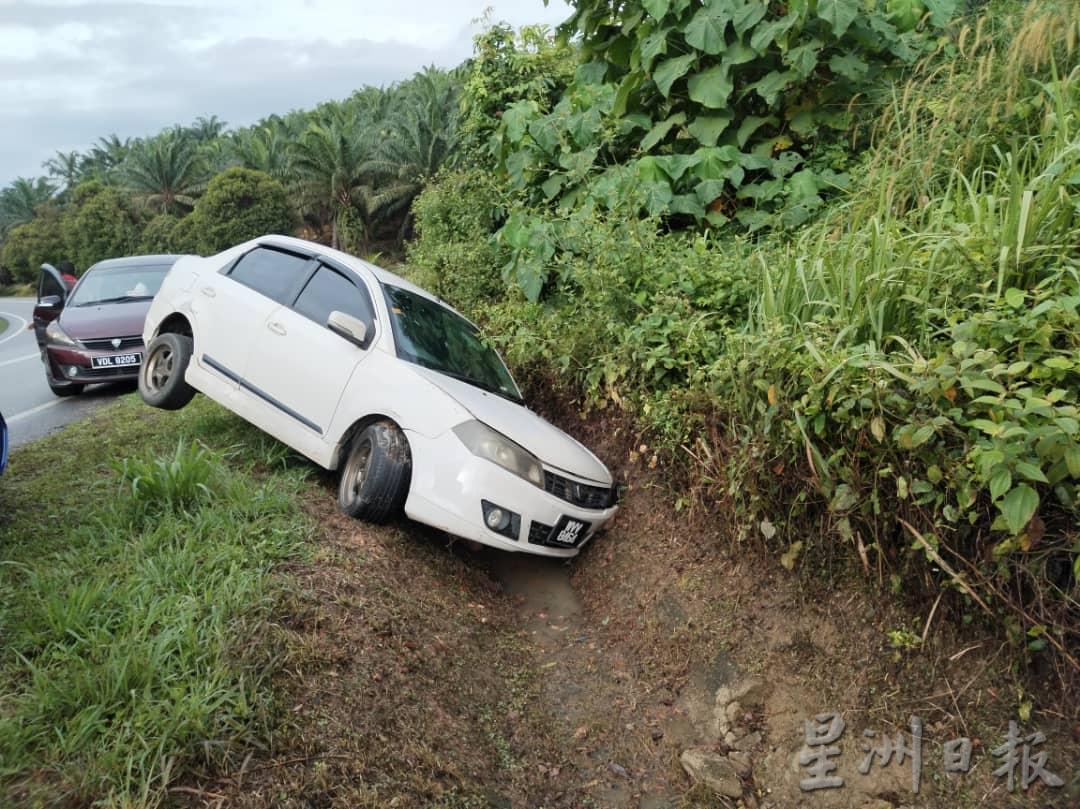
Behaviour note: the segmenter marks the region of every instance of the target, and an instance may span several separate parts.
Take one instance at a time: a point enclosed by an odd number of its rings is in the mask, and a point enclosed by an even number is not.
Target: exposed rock
[[[749,677],[732,684],[719,687],[715,693],[715,704],[720,710],[725,710],[730,703],[738,701],[744,705],[760,705],[766,696],[768,689],[765,683],[753,677]]]
[[[762,736],[760,732],[755,731],[735,741],[734,745],[735,749],[742,752],[746,752],[759,746],[762,740]]]
[[[728,754],[727,758],[732,764],[739,775],[744,778],[749,776],[752,772],[753,767],[751,758],[749,754],[745,752],[736,751]]]
[[[860,809],[893,809],[893,805],[887,801],[882,799],[873,799],[861,805]]]
[[[680,761],[684,769],[694,781],[703,783],[720,795],[731,798],[736,798],[742,796],[742,784],[734,765],[723,756],[715,752],[695,748],[684,751],[680,757]]]
[[[742,705],[737,701],[733,701],[726,706],[725,713],[729,726],[735,726],[739,721],[743,713]]]
[[[734,732],[728,731],[724,736],[724,743],[729,749],[735,746],[738,740],[738,738]]]

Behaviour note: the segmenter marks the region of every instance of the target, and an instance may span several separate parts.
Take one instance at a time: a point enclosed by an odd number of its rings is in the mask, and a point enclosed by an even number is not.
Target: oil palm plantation
[[[34,217],[36,208],[52,198],[57,189],[45,178],[30,179],[19,177],[0,192],[0,237],[5,236],[10,229],[18,225],[31,221]]]
[[[78,151],[63,152],[57,151],[55,155],[42,165],[50,176],[62,182],[61,194],[65,194],[79,182],[83,173],[83,157]]]
[[[382,142],[377,157],[367,167],[379,177],[379,187],[372,201],[381,218],[390,218],[404,211],[423,187],[424,182],[435,175],[456,145],[457,87],[450,73],[430,66],[395,89],[395,96],[384,127],[388,135]]]
[[[370,184],[369,168],[373,155],[371,130],[368,122],[357,115],[338,107],[323,110],[319,120],[310,124],[297,141],[291,144],[291,160],[305,206],[320,224],[327,223],[331,226],[331,243],[334,248],[341,246],[342,224],[359,225],[359,240],[366,239],[372,192]]]
[[[128,156],[120,168],[122,182],[134,195],[162,213],[179,213],[194,206],[196,196],[202,191],[207,180],[207,164],[198,142],[185,130],[178,127],[165,131],[151,139],[138,141],[131,148]]]

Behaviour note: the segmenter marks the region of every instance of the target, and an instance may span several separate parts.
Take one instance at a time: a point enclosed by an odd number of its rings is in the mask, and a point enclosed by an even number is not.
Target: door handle
[[[278,335],[283,336],[287,334],[286,330],[280,323],[276,322],[272,322],[268,324],[269,330]]]
[[[204,295],[208,297],[212,298],[216,297],[216,292],[214,288],[210,286],[204,286],[201,290]]]

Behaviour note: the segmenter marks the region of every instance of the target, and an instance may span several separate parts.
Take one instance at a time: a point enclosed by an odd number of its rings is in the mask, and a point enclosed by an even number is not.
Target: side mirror
[[[328,315],[327,327],[331,330],[363,349],[367,336],[367,328],[364,322],[355,317],[340,311],[335,310]]]
[[[60,296],[54,295],[49,295],[41,298],[37,305],[39,307],[47,309],[57,309],[61,308],[63,304],[63,300]]]

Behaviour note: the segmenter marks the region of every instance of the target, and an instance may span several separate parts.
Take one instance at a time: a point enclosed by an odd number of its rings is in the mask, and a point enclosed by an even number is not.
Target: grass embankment
[[[258,627],[273,612],[283,590],[270,571],[301,553],[312,523],[293,508],[301,475],[254,476],[249,464],[227,464],[224,455],[191,443],[211,411],[205,402],[176,416],[154,412],[131,396],[98,417],[16,453],[0,487],[0,794],[16,805],[51,805],[105,798],[115,805],[151,805],[185,759],[219,760],[240,745],[250,745],[267,723],[271,699],[265,687],[269,650],[260,643]]]
[[[26,806],[87,805],[144,807],[227,794],[233,805],[276,807],[338,801],[350,806],[478,806],[513,800],[516,806],[550,794],[563,756],[538,701],[532,657],[513,620],[514,611],[486,574],[406,525],[372,529],[336,513],[330,476],[202,396],[178,413],[155,412],[130,395],[84,422],[15,453],[0,490],[0,804]]]
[[[7,329],[9,325],[8,321],[4,318],[0,316],[0,334],[3,334]]]

